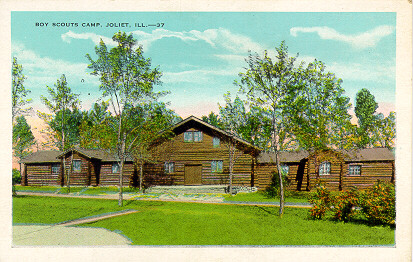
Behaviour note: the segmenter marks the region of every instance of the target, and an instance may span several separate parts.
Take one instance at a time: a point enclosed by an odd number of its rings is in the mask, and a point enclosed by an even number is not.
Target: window
[[[216,137],[214,137],[213,140],[213,147],[219,147],[220,145],[220,138]]]
[[[187,132],[185,132],[184,135],[184,141],[187,142],[192,142],[193,140],[193,132],[189,131]]]
[[[58,174],[60,170],[60,164],[52,164],[51,169],[52,174]]]
[[[165,162],[165,163],[164,169],[165,173],[169,174],[167,173],[173,173],[174,171],[174,162]]]
[[[73,160],[72,164],[73,172],[80,172],[81,170],[81,160]]]
[[[119,163],[116,162],[112,164],[112,173],[119,173],[120,171]]]
[[[331,163],[329,162],[322,162],[319,168],[319,175],[330,175],[330,173]]]
[[[203,139],[202,134],[202,132],[198,131],[197,131],[193,132],[194,143],[195,142],[202,142],[202,137]]]
[[[201,131],[186,131],[188,132],[184,132],[184,142],[201,142],[203,138],[202,133]]]
[[[349,165],[348,175],[351,176],[360,176],[361,174],[361,165]]]
[[[282,173],[286,175],[288,174],[289,170],[289,166],[284,164],[284,165],[279,166],[281,167],[281,169]]]
[[[215,160],[211,162],[211,172],[215,172],[218,173],[223,172],[223,161],[221,160]]]

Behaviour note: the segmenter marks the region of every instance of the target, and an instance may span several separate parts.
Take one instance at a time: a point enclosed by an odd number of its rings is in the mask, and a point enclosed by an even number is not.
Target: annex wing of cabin
[[[210,136],[219,138],[223,141],[228,142],[232,138],[235,142],[237,148],[251,155],[256,156],[261,152],[261,149],[242,139],[227,132],[204,121],[194,116],[190,116],[166,130],[162,131],[159,135],[157,140],[152,145],[158,145],[166,141],[170,138],[181,134],[189,130],[197,130],[202,132]]]

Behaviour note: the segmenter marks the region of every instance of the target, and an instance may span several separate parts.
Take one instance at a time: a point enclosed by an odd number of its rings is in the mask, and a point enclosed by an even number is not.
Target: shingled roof
[[[102,149],[89,149],[74,148],[66,150],[59,155],[58,154],[58,158],[60,158],[72,151],[78,152],[80,154],[90,159],[94,158],[95,159],[101,160],[103,162],[111,162],[118,161],[114,154]],[[126,161],[132,161],[132,159],[127,157]]]
[[[370,148],[366,149],[339,150],[338,151],[342,153],[346,162],[355,162],[378,161],[395,161],[394,153],[390,150],[386,148]],[[280,151],[280,162],[284,163],[293,162],[299,162],[309,156],[308,151]],[[273,153],[263,152],[258,156],[257,161],[259,163],[275,163],[275,154]]]
[[[31,154],[27,156],[19,161],[21,163],[58,163],[61,161],[57,158],[61,153],[62,155],[62,151],[52,150],[45,150],[43,151],[38,151]]]

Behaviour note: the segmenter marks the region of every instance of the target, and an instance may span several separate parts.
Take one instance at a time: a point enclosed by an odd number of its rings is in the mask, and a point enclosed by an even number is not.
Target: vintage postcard
[[[12,101],[1,108],[5,123],[3,149],[3,179],[1,203],[5,204],[2,243],[0,260],[16,261],[32,258],[57,259],[81,258],[124,259],[141,252],[141,260],[217,261],[234,258],[242,261],[292,259],[328,260],[338,256],[347,261],[367,260],[404,261],[411,259],[411,60],[411,5],[408,1],[325,4],[324,1],[292,5],[283,1],[245,1],[220,3],[216,2],[185,4],[167,1],[138,6],[121,1],[94,8],[78,2],[42,3],[39,8],[32,1],[15,4],[5,1],[2,21],[6,29],[2,39],[9,39],[2,49],[3,101]]]

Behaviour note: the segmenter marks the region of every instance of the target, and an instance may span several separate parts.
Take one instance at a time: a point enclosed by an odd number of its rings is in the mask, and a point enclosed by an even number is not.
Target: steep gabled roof
[[[62,152],[63,151],[49,150],[43,150],[45,151],[40,151],[34,152],[19,161],[21,163],[26,163],[24,164],[31,163],[58,163],[61,161],[57,158]]]
[[[233,136],[229,133],[206,122],[194,116],[190,116],[168,129],[175,133],[177,135],[182,133],[191,128],[194,128],[208,131],[212,134],[218,136],[228,138],[233,137],[236,141],[239,147],[246,151],[257,153],[261,151],[261,149],[242,139],[236,136]]]

